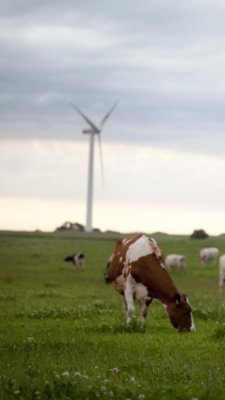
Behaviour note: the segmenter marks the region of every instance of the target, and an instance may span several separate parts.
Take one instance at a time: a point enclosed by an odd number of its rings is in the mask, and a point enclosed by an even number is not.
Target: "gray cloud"
[[[76,138],[75,131],[79,133],[84,123],[69,105],[72,100],[97,122],[116,99],[120,99],[120,103],[107,127],[104,140],[121,141],[145,142],[164,147],[172,147],[194,151],[211,152],[220,155],[224,144],[225,115],[224,111],[225,83],[225,28],[224,24],[225,6],[222,1],[190,1],[185,3],[173,0],[168,1],[140,2],[135,0],[108,2],[98,0],[87,5],[82,1],[42,1],[36,2],[7,0],[0,3],[0,48],[1,52],[0,71],[1,88],[0,95],[0,137]]]

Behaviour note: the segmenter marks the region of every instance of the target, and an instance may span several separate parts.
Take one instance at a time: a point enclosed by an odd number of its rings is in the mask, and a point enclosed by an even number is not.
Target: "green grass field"
[[[173,328],[159,303],[155,300],[150,308],[146,327],[143,331],[135,319],[132,327],[126,328],[122,307],[122,300],[110,285],[105,285],[103,277],[107,260],[114,247],[115,237],[101,234],[76,235],[0,232],[0,399],[8,400],[13,399],[150,399],[182,399],[186,400],[225,399],[225,292],[218,293],[218,266],[210,265],[204,269],[199,266],[198,254],[200,248],[210,245],[219,247],[221,253],[225,253],[225,238],[221,237],[202,240],[191,240],[185,237],[166,236],[160,235],[154,236],[164,253],[181,253],[187,256],[187,267],[185,271],[173,271],[172,275],[180,291],[188,294],[193,307],[196,333],[180,334]],[[84,251],[87,261],[85,270],[75,271],[70,264],[63,261],[65,256],[76,250]]]

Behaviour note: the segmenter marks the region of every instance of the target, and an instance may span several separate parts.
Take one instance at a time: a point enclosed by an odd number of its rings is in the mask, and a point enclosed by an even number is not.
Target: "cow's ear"
[[[188,296],[186,294],[182,294],[181,297],[182,302],[185,302],[185,304],[188,300]]]
[[[174,297],[175,299],[176,304],[180,304],[181,298],[180,294],[178,293],[176,293]]]

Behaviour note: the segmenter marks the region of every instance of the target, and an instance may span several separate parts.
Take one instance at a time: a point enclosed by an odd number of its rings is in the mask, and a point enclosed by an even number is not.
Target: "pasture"
[[[165,254],[172,253],[186,254],[188,267],[183,271],[172,271],[171,274],[179,290],[189,295],[196,327],[196,333],[180,334],[172,327],[160,303],[153,300],[148,317],[146,326],[143,330],[135,319],[130,328],[125,327],[121,298],[110,285],[105,284],[103,276],[108,258],[114,248],[115,236],[103,234],[56,234],[0,232],[0,400],[21,399],[119,399],[186,400],[225,399],[225,288],[221,294],[218,290],[218,267],[211,264],[204,268],[200,268],[198,256],[200,248],[207,246],[217,246],[221,253],[225,253],[225,237],[217,237],[204,240],[191,240],[186,237],[179,237],[158,235],[154,237]],[[65,263],[63,258],[74,251],[83,251],[86,257],[86,269],[75,271],[70,263]]]

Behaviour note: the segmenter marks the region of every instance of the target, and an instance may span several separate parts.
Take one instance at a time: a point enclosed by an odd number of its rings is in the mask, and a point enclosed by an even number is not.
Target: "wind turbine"
[[[92,225],[92,220],[93,198],[93,183],[94,161],[94,143],[95,135],[98,135],[99,148],[102,174],[103,179],[103,163],[101,143],[101,138],[100,134],[102,130],[104,125],[115,108],[118,103],[117,101],[110,109],[100,122],[99,127],[94,124],[77,106],[71,103],[72,107],[76,110],[87,123],[90,128],[82,130],[82,133],[90,135],[89,140],[89,152],[88,175],[87,199],[86,223],[86,227],[85,228],[86,232],[90,232],[93,230]]]

